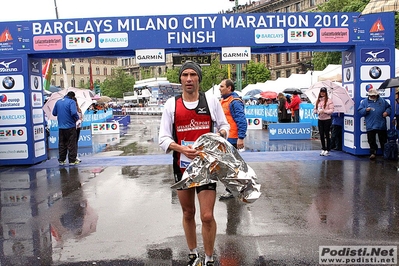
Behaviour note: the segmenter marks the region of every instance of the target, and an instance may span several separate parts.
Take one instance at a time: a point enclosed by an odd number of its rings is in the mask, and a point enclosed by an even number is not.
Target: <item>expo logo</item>
[[[261,120],[256,118],[257,119],[248,119],[248,125],[259,125],[261,122]]]

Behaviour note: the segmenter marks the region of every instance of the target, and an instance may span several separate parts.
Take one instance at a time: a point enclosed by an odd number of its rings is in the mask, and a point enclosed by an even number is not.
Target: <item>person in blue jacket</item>
[[[359,105],[358,110],[359,114],[365,117],[365,121],[367,134],[367,138],[370,148],[370,159],[375,159],[378,148],[376,141],[376,136],[378,135],[379,140],[382,151],[383,154],[384,150],[384,145],[387,141],[387,124],[386,117],[391,114],[391,105],[384,99],[379,96],[379,92],[375,88],[368,90],[368,98],[362,100]]]
[[[59,132],[59,156],[58,160],[60,165],[65,165],[67,154],[68,156],[68,161],[70,165],[74,165],[79,164],[79,162],[76,157],[77,157],[77,137],[76,122],[80,119],[77,110],[76,103],[73,99],[75,96],[75,92],[69,91],[65,97],[57,101],[52,112],[53,115],[57,117]]]
[[[332,117],[331,136],[331,149],[333,150],[342,151],[342,131],[344,123],[344,113],[340,112],[335,112],[330,116]]]

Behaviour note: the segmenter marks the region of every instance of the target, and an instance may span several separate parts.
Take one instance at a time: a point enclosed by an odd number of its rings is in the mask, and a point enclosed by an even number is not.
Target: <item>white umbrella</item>
[[[331,81],[327,80],[325,81],[321,81],[314,84],[307,90],[304,92],[311,102],[314,104],[316,103],[320,90],[323,87],[327,88],[327,93],[329,98],[333,100],[334,106],[334,112],[338,112],[347,113],[354,107],[354,103],[346,89]]]
[[[42,109],[50,120],[57,120],[57,117],[53,116],[52,112],[57,101],[63,98],[69,91],[73,91],[74,92],[77,99],[78,104],[83,114],[87,110],[93,102],[91,98],[90,90],[74,88],[70,87],[70,88],[62,90],[58,92],[53,92],[44,105]]]

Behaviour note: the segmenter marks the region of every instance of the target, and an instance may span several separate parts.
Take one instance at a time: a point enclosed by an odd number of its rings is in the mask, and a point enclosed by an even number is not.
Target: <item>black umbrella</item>
[[[293,94],[295,92],[299,93],[297,94],[302,94],[302,91],[300,89],[294,88],[285,88],[287,89],[283,90],[283,92],[289,94]]]
[[[388,79],[383,82],[378,89],[379,90],[387,88],[399,87],[399,77],[395,77],[395,78]]]

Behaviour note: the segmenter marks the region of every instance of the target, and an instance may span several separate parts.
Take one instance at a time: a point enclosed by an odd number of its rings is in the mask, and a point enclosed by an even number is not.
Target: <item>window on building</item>
[[[100,75],[100,68],[98,67],[96,67],[96,75]]]
[[[269,65],[270,63],[270,54],[266,54],[266,64]]]
[[[103,70],[104,76],[107,76],[108,75],[108,71],[106,67],[105,66]]]
[[[287,78],[291,76],[291,70],[289,69],[285,71],[285,77]]]
[[[281,64],[281,54],[276,54],[276,64]]]
[[[290,7],[288,6],[286,7],[285,8],[285,12],[288,13],[290,12]]]
[[[84,58],[80,58],[77,60],[81,63],[84,63]]]
[[[257,62],[259,63],[261,60],[261,55],[259,54],[257,54],[256,57]]]
[[[277,71],[275,72],[276,74],[276,79],[280,77],[281,77],[281,71]]]
[[[107,64],[107,60],[105,59],[103,59],[102,63],[105,64]]]
[[[300,53],[298,52],[296,52],[296,60],[297,62],[300,61]]]
[[[80,86],[78,87],[83,88],[84,88],[85,82],[85,81],[82,77],[80,80]]]
[[[80,74],[84,74],[84,66],[80,66],[79,71]]]
[[[295,4],[295,11],[299,12],[300,10],[301,12],[301,3],[299,2]]]
[[[64,81],[61,77],[60,82],[60,87],[63,88],[64,88]]]
[[[286,62],[291,62],[291,53],[286,53]]]
[[[309,3],[310,7],[316,6],[315,5],[315,0],[309,0]]]

